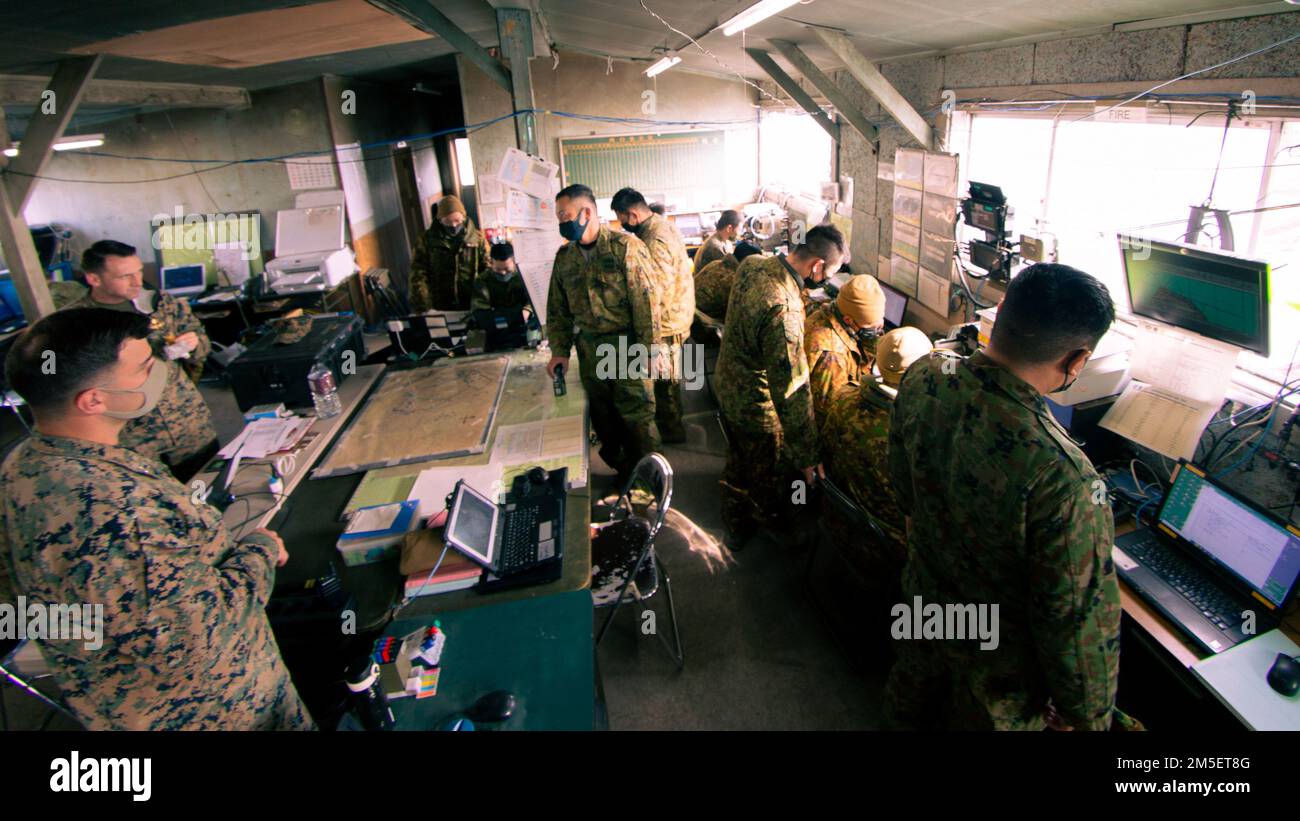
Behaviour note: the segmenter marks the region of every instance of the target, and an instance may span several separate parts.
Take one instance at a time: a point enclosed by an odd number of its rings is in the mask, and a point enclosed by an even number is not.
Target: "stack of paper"
[[[289,416],[281,418],[264,418],[248,423],[237,437],[221,449],[219,456],[228,459],[238,454],[245,459],[255,459],[291,449],[310,429],[314,420],[308,417]]]
[[[1170,458],[1192,459],[1203,431],[1224,401],[1236,363],[1238,348],[1199,337],[1141,329],[1137,337],[1130,370],[1131,382],[1100,422],[1101,426],[1140,445]]]

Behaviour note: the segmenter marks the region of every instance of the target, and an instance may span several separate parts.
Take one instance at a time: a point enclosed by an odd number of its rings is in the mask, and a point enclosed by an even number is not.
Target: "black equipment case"
[[[332,369],[338,386],[365,361],[366,355],[361,319],[354,315],[315,318],[307,335],[297,342],[278,345],[275,333],[267,333],[230,364],[227,370],[240,411],[245,411],[256,405],[282,402],[288,407],[300,407],[313,405],[307,375],[316,362],[322,362]]]

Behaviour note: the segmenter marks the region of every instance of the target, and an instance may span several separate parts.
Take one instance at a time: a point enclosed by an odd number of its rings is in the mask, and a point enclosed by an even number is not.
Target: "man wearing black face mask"
[[[848,280],[838,293],[835,301],[823,304],[806,318],[804,344],[810,370],[810,379],[815,413],[820,421],[835,390],[850,383],[862,383],[864,373],[869,375],[875,363],[876,340],[883,328],[885,296],[876,279],[870,275],[855,275]]]
[[[721,486],[722,514],[730,549],[740,550],[759,527],[784,529],[792,512],[790,477],[800,474],[806,490],[824,475],[818,455],[807,359],[803,346],[805,317],[800,288],[807,281],[818,284],[836,273],[847,251],[843,235],[832,226],[817,226],[808,231],[804,242],[788,256],[750,257],[740,267],[727,307],[727,324],[715,370],[714,386],[727,436],[727,454]]]
[[[479,274],[474,284],[474,296],[471,306],[473,310],[496,309],[504,309],[529,306],[531,302],[527,288],[518,270],[514,255],[513,245],[508,242],[492,243],[487,264],[488,271]]]
[[[899,641],[886,692],[886,721],[900,727],[929,727],[942,715],[947,729],[1041,729],[1045,726],[1105,730],[1125,719],[1114,707],[1119,659],[1120,602],[1112,559],[1113,523],[1104,488],[1090,462],[1054,419],[1042,398],[1073,383],[1116,315],[1107,289],[1091,275],[1062,264],[1036,264],[1019,273],[1010,283],[987,348],[964,360],[937,354],[917,360],[903,377],[890,421],[889,472],[899,509],[906,518],[908,558],[902,581],[903,602],[999,606],[1000,640],[993,649],[961,641]]]
[[[600,222],[592,189],[576,183],[560,191],[555,200],[560,233],[569,242],[556,253],[547,302],[546,329],[552,356],[547,368],[552,377],[558,368],[568,370],[570,351],[577,344],[580,375],[588,400],[592,426],[601,442],[600,455],[606,463],[624,477],[643,455],[660,449],[661,441],[655,421],[654,391],[650,377],[657,365],[650,357],[658,337],[658,303],[654,294],[653,268],[646,245],[632,235],[611,231]],[[630,355],[633,344],[643,347],[642,362]]]
[[[459,197],[448,195],[435,204],[433,224],[422,236],[413,250],[409,279],[409,292],[412,311],[423,312],[432,309],[461,311],[470,309],[475,279],[487,269],[487,250],[484,238],[467,214]]]

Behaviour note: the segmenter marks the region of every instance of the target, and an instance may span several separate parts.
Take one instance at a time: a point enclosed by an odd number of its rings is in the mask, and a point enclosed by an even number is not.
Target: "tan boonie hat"
[[[885,304],[885,295],[875,277],[866,274],[852,276],[840,290],[837,298],[836,305],[842,315],[852,319],[860,325],[870,327],[883,323]]]
[[[911,364],[932,351],[934,347],[925,333],[915,327],[899,327],[879,337],[876,350],[877,366],[886,385],[897,387],[904,373]]]
[[[439,201],[436,207],[436,219],[441,220],[449,216],[453,213],[459,212],[463,216],[467,216],[466,210],[460,199],[454,195],[448,195]]]

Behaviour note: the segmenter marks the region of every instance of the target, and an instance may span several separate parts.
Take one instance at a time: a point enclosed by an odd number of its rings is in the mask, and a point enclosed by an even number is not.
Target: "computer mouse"
[[[1294,697],[1300,690],[1300,662],[1283,653],[1279,653],[1273,665],[1268,672],[1266,678],[1270,686],[1279,693],[1288,697]]]
[[[474,720],[483,723],[495,723],[505,721],[514,714],[517,704],[515,697],[509,691],[499,690],[490,692],[479,698],[467,712],[468,716]]]

